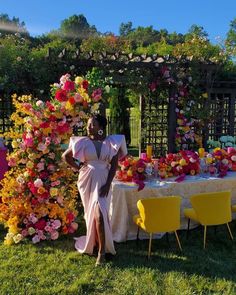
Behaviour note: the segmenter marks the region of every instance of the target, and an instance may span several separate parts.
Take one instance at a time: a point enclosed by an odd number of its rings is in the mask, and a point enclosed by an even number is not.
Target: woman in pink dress
[[[72,167],[79,171],[79,175],[77,184],[78,188],[84,208],[84,216],[86,223],[87,232],[86,236],[76,238],[75,248],[81,253],[85,253],[92,254],[95,246],[98,246],[98,255],[96,265],[105,262],[105,253],[115,254],[113,239],[108,216],[108,198],[111,183],[115,175],[118,163],[118,159],[126,155],[127,151],[124,135],[115,135],[105,136],[105,130],[107,123],[106,118],[100,115],[95,115],[88,120],[87,129],[88,136],[84,137],[71,137],[69,147],[64,153],[62,157]],[[77,159],[81,164],[77,165]]]

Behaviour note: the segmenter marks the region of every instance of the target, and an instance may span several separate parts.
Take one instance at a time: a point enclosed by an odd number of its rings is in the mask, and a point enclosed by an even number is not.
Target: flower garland
[[[11,169],[6,173],[5,177],[1,182],[2,188],[0,192],[1,197],[0,204],[0,221],[9,229],[5,239],[5,244],[10,245],[14,243],[18,243],[26,238],[30,238],[34,244],[46,239],[55,240],[62,234],[73,233],[77,228],[76,218],[77,214],[76,205],[77,192],[76,183],[76,176],[61,159],[62,151],[62,144],[67,143],[75,126],[81,126],[90,113],[98,110],[100,101],[104,93],[102,88],[93,88],[88,80],[83,77],[76,77],[73,81],[67,73],[60,78],[60,83],[53,84],[51,89],[52,99],[48,101],[35,100],[30,96],[13,97],[13,101],[16,111],[12,114],[11,119],[14,123],[12,130],[3,136],[12,140],[13,152],[8,155],[8,162]]]

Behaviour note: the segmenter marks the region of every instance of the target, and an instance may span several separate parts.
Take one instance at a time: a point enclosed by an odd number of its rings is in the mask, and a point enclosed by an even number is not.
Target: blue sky
[[[230,23],[236,16],[236,0],[171,0],[167,1],[159,0],[119,0],[115,1],[109,0],[56,0],[0,0],[0,13],[6,13],[11,17],[15,16],[20,18],[20,20],[25,22],[27,28],[32,35],[38,35],[49,32],[50,30],[59,28],[61,21],[74,14],[84,14],[90,25],[95,25],[97,29],[103,33],[109,31],[118,34],[119,26],[122,22],[132,21],[133,27],[154,25],[152,26],[158,30],[165,27],[169,32],[186,33],[192,24],[196,24],[202,26],[207,31],[212,42],[215,42],[215,37],[219,36],[224,39],[229,28]]]

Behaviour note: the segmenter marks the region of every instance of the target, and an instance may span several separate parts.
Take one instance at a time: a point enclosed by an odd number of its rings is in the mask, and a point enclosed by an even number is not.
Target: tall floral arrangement
[[[8,163],[11,168],[1,183],[2,187],[0,194],[0,221],[9,229],[4,243],[8,245],[19,242],[27,237],[31,239],[33,243],[48,239],[55,240],[62,234],[73,233],[77,228],[76,218],[77,214],[76,206],[77,190],[75,181],[77,176],[66,165],[61,159],[62,149],[62,144],[67,143],[75,126],[81,126],[90,113],[97,111],[104,92],[102,88],[94,87],[85,77],[77,77],[73,80],[69,74],[65,74],[60,78],[60,82],[53,84],[51,88],[52,98],[48,101],[35,100],[30,96],[13,97],[15,112],[10,116],[15,126],[4,136],[12,140],[13,152],[8,155]]]

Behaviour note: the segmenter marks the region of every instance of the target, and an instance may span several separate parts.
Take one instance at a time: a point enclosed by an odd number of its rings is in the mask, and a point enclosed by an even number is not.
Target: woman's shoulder
[[[70,139],[70,143],[74,144],[86,142],[88,139],[88,137],[86,136],[71,136]]]

